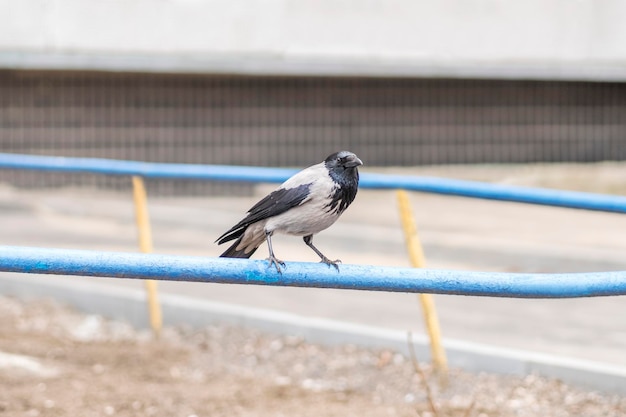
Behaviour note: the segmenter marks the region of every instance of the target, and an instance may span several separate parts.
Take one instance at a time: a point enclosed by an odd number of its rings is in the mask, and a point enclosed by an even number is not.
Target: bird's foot
[[[324,263],[330,267],[331,266],[333,266],[339,273],[339,268],[338,264],[343,262],[339,259],[332,261],[326,257],[324,256],[323,256],[321,261],[319,262]]]
[[[284,267],[286,266],[285,262],[276,258],[276,257],[272,255],[266,259],[269,261],[268,269],[269,268],[273,265],[274,265],[278,273],[281,274],[282,272],[280,266]]]

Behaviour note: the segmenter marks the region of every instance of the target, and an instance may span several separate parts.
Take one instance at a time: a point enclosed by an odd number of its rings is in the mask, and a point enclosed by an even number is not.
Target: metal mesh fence
[[[626,159],[626,84],[613,83],[482,80],[215,76],[205,75],[14,71],[0,71],[0,152],[129,159],[150,161],[273,166],[304,166],[317,162],[334,150],[349,149],[355,152],[370,166],[387,166],[454,163],[501,163],[620,160]],[[129,186],[129,179],[18,172],[0,172],[0,180],[23,186],[91,185],[117,188]],[[246,186],[158,181],[150,184],[153,193],[246,192]]]

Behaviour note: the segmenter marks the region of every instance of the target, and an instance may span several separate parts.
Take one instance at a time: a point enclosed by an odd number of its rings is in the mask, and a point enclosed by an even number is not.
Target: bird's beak
[[[362,161],[357,157],[356,156],[352,156],[344,165],[346,168],[350,168],[359,166],[363,165]]]

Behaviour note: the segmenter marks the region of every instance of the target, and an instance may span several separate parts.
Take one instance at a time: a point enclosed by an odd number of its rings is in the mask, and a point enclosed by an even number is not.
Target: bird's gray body
[[[311,237],[332,225],[353,201],[358,187],[358,173],[356,166],[363,164],[353,153],[342,151],[328,157],[325,161],[300,171],[286,181],[282,185],[251,208],[245,218],[218,239],[219,244],[236,239],[233,245],[221,255],[225,257],[249,258],[261,244],[275,233],[279,233],[305,237],[305,242],[315,250],[324,262],[328,261],[312,244]],[[274,256],[269,241],[270,245],[270,257]]]

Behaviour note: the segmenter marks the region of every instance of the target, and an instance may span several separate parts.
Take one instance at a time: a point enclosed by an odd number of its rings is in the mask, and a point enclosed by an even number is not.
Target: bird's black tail
[[[240,243],[243,238],[243,234],[223,253],[219,257],[240,258],[250,258],[258,248],[258,247],[246,253],[244,249],[238,250],[236,248]]]

